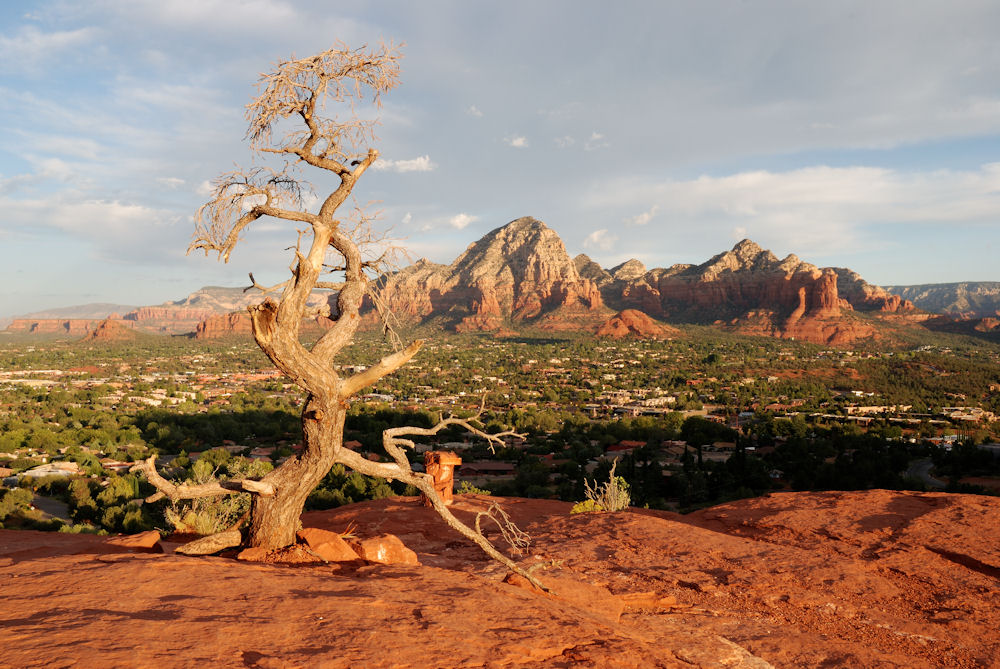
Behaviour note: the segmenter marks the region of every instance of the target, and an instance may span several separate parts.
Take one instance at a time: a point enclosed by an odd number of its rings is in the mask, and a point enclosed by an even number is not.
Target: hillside
[[[1000,620],[996,597],[1000,566],[1000,499],[965,495],[879,492],[784,493],[719,506],[686,516],[651,511],[570,515],[568,503],[510,498],[497,499],[534,541],[530,556],[524,558],[556,593],[553,598],[503,582],[504,571],[447,529],[413,498],[391,498],[304,515],[303,525],[340,531],[353,522],[360,537],[390,532],[416,552],[420,567],[356,562],[286,565],[239,562],[225,557],[192,558],[171,553],[124,554],[97,536],[0,531],[0,573],[4,578],[5,605],[0,611],[4,666],[426,667],[492,666],[587,667],[974,667],[1000,664],[1000,642],[994,633]],[[487,497],[460,497],[454,509],[465,518],[487,506]]]

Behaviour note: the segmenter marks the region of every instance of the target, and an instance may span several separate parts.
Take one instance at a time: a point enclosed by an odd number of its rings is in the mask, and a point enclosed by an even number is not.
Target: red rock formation
[[[120,341],[134,339],[136,335],[134,328],[134,324],[125,322],[121,320],[115,320],[108,318],[102,321],[90,332],[86,335],[85,340],[92,341]]]
[[[523,217],[491,232],[473,244],[449,266],[439,265],[423,260],[387,278],[379,291],[380,300],[395,316],[417,320],[435,316],[448,318],[459,331],[498,330],[507,322],[529,324],[544,318],[551,324],[554,312],[566,311],[575,318],[587,313],[597,315],[604,310],[601,292],[595,280],[581,278],[558,235],[538,220]]]
[[[237,312],[223,315],[213,315],[198,323],[195,330],[195,339],[216,338],[235,335],[250,335],[252,331],[249,314],[245,312]]]
[[[643,312],[632,309],[627,309],[615,315],[609,319],[598,328],[596,334],[602,337],[622,338],[627,337],[650,338],[665,338],[679,334],[679,331],[674,328],[658,324]]]
[[[882,288],[868,283],[861,278],[857,273],[847,268],[831,268],[836,272],[840,295],[850,303],[855,310],[862,311],[877,311],[887,313],[899,313],[912,312],[915,308],[911,302],[897,295],[891,294]]]
[[[14,319],[7,328],[8,331],[35,334],[54,334],[81,337],[89,333],[100,323],[100,319]]]

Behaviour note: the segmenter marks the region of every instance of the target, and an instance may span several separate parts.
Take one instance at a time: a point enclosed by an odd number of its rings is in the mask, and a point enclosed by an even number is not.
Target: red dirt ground
[[[173,553],[174,544],[163,542],[164,553],[125,553],[101,537],[0,530],[0,667],[579,667],[1000,667],[1000,499],[965,494],[872,492],[784,493],[723,505],[686,516],[635,509],[627,512],[569,515],[569,504],[547,500],[495,499],[533,539],[530,555],[517,558],[556,592],[554,597],[503,582],[508,573],[450,530],[414,498],[393,498],[303,515],[303,526],[342,531],[354,522],[358,538],[393,533],[418,555],[419,567],[368,563],[260,564],[223,557],[189,557]],[[467,518],[488,507],[491,497],[461,496],[453,508]]]

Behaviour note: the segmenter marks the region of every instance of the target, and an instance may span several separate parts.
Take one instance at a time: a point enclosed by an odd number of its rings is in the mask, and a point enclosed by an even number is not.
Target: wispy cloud
[[[478,217],[464,213],[459,213],[448,220],[449,225],[454,228],[460,230],[466,228],[469,224],[478,220]]]
[[[650,209],[635,216],[625,219],[626,224],[639,226],[648,224],[652,220],[659,208],[659,205],[653,205]]]
[[[595,131],[594,130],[588,138],[584,145],[584,148],[587,152],[609,147],[610,145],[603,134]]]
[[[602,251],[610,251],[619,237],[611,233],[606,229],[598,229],[591,233],[584,239],[583,246],[588,249],[592,249]]]
[[[514,148],[527,148],[529,144],[527,137],[518,135],[510,136],[504,139],[505,143]]]
[[[413,172],[427,172],[435,170],[437,165],[430,160],[429,155],[424,155],[413,159],[393,160],[379,160],[374,163],[373,168],[377,170],[391,171],[400,173]]]
[[[100,32],[96,28],[86,27],[68,31],[43,32],[33,25],[24,26],[13,36],[0,35],[0,69],[9,71],[26,69],[31,70],[58,59],[64,52],[94,42]]]
[[[466,113],[471,116],[478,117],[483,117],[483,113],[476,105],[471,105],[466,109]]]

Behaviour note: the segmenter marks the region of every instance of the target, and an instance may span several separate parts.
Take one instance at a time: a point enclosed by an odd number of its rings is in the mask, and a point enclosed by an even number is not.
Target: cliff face
[[[85,339],[89,341],[124,341],[135,339],[136,335],[133,324],[120,319],[106,318],[98,323],[97,326],[86,335]]]
[[[94,329],[101,322],[96,319],[14,319],[7,328],[10,332],[15,332],[35,334],[54,334],[81,337],[86,335]]]
[[[960,282],[956,283],[898,286],[887,286],[886,290],[900,295],[911,302],[918,308],[930,312],[947,314],[964,318],[1000,317],[1000,282]]]
[[[398,317],[416,319],[444,315],[458,331],[497,330],[509,323],[531,323],[543,320],[553,327],[558,327],[557,311],[578,316],[589,313],[600,314],[604,303],[596,281],[581,277],[558,235],[541,222],[529,217],[518,219],[491,232],[473,244],[449,266],[439,265],[423,260],[385,279],[379,290],[380,299]]]
[[[638,261],[629,261],[611,271],[614,281],[603,287],[608,303],[636,309],[665,320],[722,324],[745,333],[800,339],[838,345],[873,336],[874,329],[843,317],[854,308],[852,300],[840,295],[837,271],[831,268],[820,269],[791,255],[781,259],[749,240],[743,240],[730,250],[717,255],[701,265],[676,265],[670,268],[645,270]]]
[[[251,335],[251,325],[249,314],[245,312],[235,312],[222,315],[213,315],[198,323],[195,330],[195,338],[199,339],[214,338],[233,335]]]

